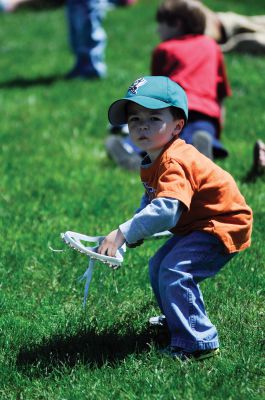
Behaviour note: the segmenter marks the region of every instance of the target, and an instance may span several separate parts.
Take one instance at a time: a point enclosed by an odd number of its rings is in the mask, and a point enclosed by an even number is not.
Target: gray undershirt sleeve
[[[133,218],[120,225],[119,228],[123,234],[126,240],[130,244],[135,243],[140,240],[144,239],[156,233],[173,228],[177,223],[181,215],[183,208],[182,203],[176,199],[168,198],[157,198],[152,201],[141,210],[135,214]]]

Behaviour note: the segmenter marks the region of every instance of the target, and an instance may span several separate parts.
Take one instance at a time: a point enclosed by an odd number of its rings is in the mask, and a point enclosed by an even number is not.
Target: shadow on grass
[[[77,77],[72,79],[68,77],[67,78],[67,74],[58,75],[57,73],[57,75],[45,76],[41,76],[33,78],[30,78],[18,77],[5,82],[0,82],[0,89],[15,89],[19,88],[20,89],[29,88],[35,86],[49,86],[59,81],[67,81],[78,80],[78,79],[89,82],[97,82],[100,78],[95,77],[87,78]]]
[[[34,11],[41,11],[55,9],[63,6],[65,2],[65,0],[26,0],[25,2],[17,5],[15,9],[15,12],[23,11],[27,10]]]
[[[265,178],[265,169],[259,172],[254,169],[256,168],[252,168],[246,175],[243,179],[243,182],[248,183],[254,183],[259,179]]]
[[[126,358],[129,354],[136,353],[141,353],[150,349],[150,344],[153,342],[157,344],[163,345],[167,344],[168,336],[166,332],[151,331],[147,330],[137,334],[133,332],[128,332],[123,335],[113,331],[108,331],[97,333],[93,330],[79,333],[74,336],[64,337],[66,336],[56,336],[41,344],[29,348],[25,347],[21,348],[17,357],[16,366],[24,373],[31,376],[47,375],[63,365],[66,367],[72,367],[78,363],[87,364],[92,368],[99,368],[107,363],[113,365]]]
[[[28,88],[34,86],[47,86],[51,85],[56,82],[65,79],[64,75],[55,75],[51,76],[41,76],[34,78],[26,78],[20,77],[4,82],[0,82],[0,89],[5,89]]]

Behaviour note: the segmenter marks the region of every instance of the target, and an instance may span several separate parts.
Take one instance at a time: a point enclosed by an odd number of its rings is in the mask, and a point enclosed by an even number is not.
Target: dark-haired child
[[[125,97],[113,103],[109,110],[109,120],[113,125],[128,123],[130,137],[133,143],[147,154],[141,165],[141,180],[145,190],[140,207],[132,218],[107,235],[99,248],[99,253],[115,256],[117,249],[126,242],[129,247],[134,247],[143,243],[144,239],[160,231],[170,230],[174,235],[166,242],[151,259],[149,265],[151,285],[162,313],[165,316],[171,337],[171,343],[163,352],[181,360],[206,358],[219,354],[219,342],[216,328],[207,315],[199,284],[204,279],[214,275],[236,254],[249,246],[252,226],[252,211],[247,205],[232,176],[202,154],[193,146],[179,138],[188,118],[187,100],[184,90],[176,83],[164,76],[148,76],[136,80],[129,88]]]

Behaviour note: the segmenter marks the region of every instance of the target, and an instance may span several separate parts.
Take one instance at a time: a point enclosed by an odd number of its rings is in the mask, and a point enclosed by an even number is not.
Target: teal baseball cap
[[[130,86],[125,97],[116,101],[109,106],[108,116],[110,123],[114,125],[127,124],[127,112],[126,107],[129,102],[134,102],[146,108],[153,109],[160,109],[168,107],[175,107],[182,110],[184,114],[186,123],[188,116],[188,103],[186,94],[182,87],[167,77],[163,76],[145,76],[134,81]]]

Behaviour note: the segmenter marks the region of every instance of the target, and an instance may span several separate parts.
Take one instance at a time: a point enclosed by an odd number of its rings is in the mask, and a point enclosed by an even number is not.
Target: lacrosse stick
[[[105,236],[89,236],[75,232],[69,231],[61,233],[61,237],[65,243],[74,249],[88,256],[89,260],[89,264],[87,269],[79,281],[86,279],[84,297],[84,306],[85,306],[88,294],[90,284],[92,277],[94,267],[96,260],[108,265],[108,266],[114,270],[118,269],[121,265],[123,261],[123,255],[126,250],[126,246],[124,245],[118,249],[115,257],[106,256],[97,252],[98,247],[103,240]],[[87,246],[88,243],[92,244],[93,242],[94,246]]]
[[[120,248],[118,250],[115,257],[112,257],[98,253],[97,250],[100,244],[104,240],[105,236],[89,236],[75,232],[69,231],[61,234],[61,236],[65,243],[76,250],[86,255],[91,259],[99,260],[103,263],[108,265],[111,269],[116,269],[120,267],[123,261],[123,255],[125,251],[125,247],[124,245]],[[91,243],[95,243],[96,246],[91,247],[84,244],[81,242]]]
[[[85,306],[93,273],[94,267],[96,260],[108,265],[108,266],[114,270],[118,269],[121,265],[123,261],[123,256],[126,250],[126,246],[125,244],[120,248],[118,250],[115,257],[106,256],[98,253],[97,250],[100,244],[104,240],[105,236],[89,236],[75,232],[69,231],[61,233],[61,237],[65,243],[75,250],[88,256],[89,260],[88,267],[83,275],[78,281],[86,280],[84,294],[84,306]],[[157,239],[169,237],[172,235],[170,231],[165,231],[157,233],[146,239]],[[89,243],[93,243],[95,245],[93,247],[86,245]],[[51,249],[54,251],[63,251],[61,250],[57,250]]]

